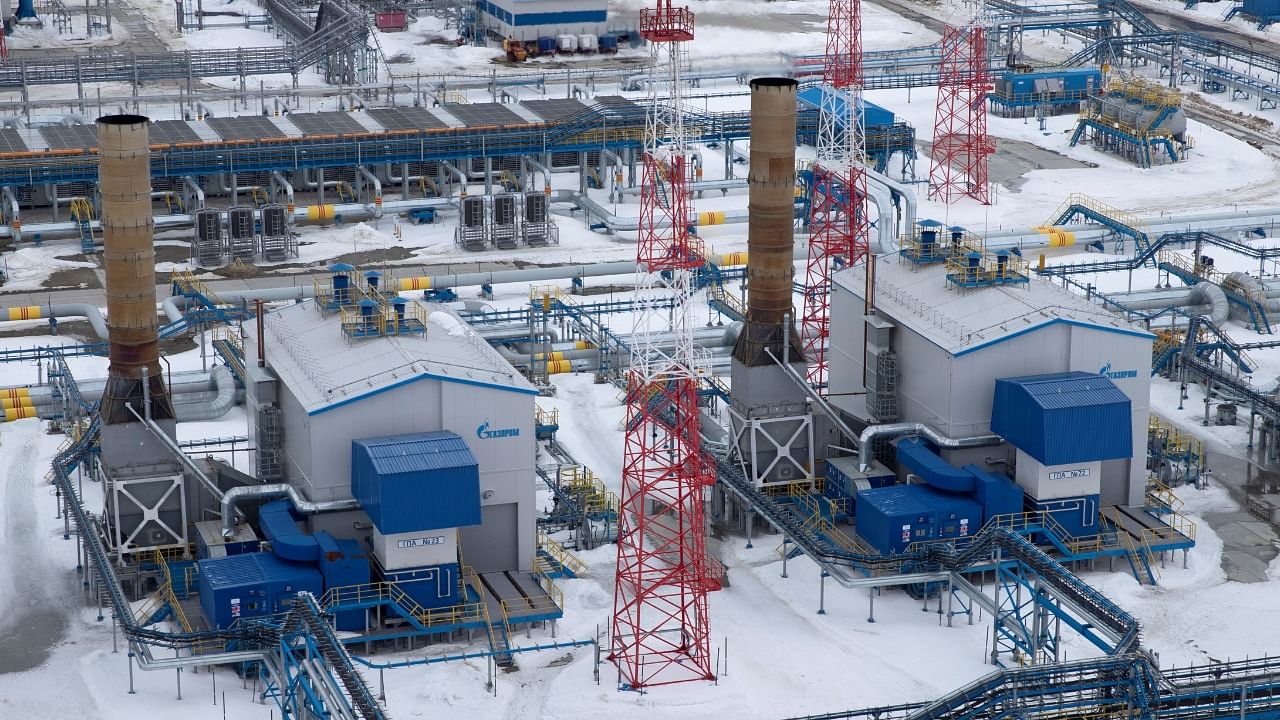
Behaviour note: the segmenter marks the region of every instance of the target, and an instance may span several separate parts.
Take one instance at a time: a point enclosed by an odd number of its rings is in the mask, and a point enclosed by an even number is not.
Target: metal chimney
[[[794,192],[796,176],[795,147],[797,115],[797,81],[789,78],[758,78],[751,81],[751,119],[749,187],[748,263],[747,272],[748,305],[746,322],[735,346],[733,356],[736,361],[750,367],[775,364],[764,351],[769,350],[781,361],[787,354],[792,362],[804,362],[802,347],[792,317],[794,223]],[[790,343],[790,351],[784,351],[784,343]]]
[[[110,368],[101,406],[102,421],[107,425],[137,422],[125,405],[131,405],[140,415],[160,421],[175,418],[159,362],[157,330],[155,263],[149,160],[148,117],[133,115],[111,115],[97,119],[99,171],[110,350]]]

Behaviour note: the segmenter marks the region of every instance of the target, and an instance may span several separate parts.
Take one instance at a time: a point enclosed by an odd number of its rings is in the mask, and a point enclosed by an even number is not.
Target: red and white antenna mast
[[[938,94],[931,162],[929,197],[948,204],[961,197],[968,196],[984,204],[990,204],[990,190],[988,182],[988,159],[995,149],[994,138],[989,137],[987,130],[987,93],[992,89],[984,26],[977,20],[972,20],[963,27],[946,26],[942,35]]]
[[[831,275],[837,263],[856,264],[867,256],[869,223],[866,212],[866,177],[862,98],[863,82],[860,0],[830,0],[823,91],[819,114],[817,157],[813,169],[809,223],[810,230],[802,333],[810,383],[824,393],[827,382],[827,342],[829,334]]]
[[[703,493],[715,480],[714,469],[704,460],[700,445],[697,396],[698,377],[709,365],[707,356],[695,352],[689,303],[693,288],[693,271],[704,262],[700,245],[689,231],[693,162],[685,133],[681,72],[685,62],[684,44],[694,38],[694,14],[687,8],[673,8],[670,0],[657,0],[657,8],[641,10],[641,34],[650,44],[652,56],[637,257],[636,297],[641,308],[636,314],[627,384],[628,405],[617,550],[617,568],[610,658],[617,666],[626,685],[635,689],[679,682],[712,679],[705,551]],[[659,345],[655,333],[670,330],[676,342]],[[669,316],[659,305],[674,294],[676,303]]]

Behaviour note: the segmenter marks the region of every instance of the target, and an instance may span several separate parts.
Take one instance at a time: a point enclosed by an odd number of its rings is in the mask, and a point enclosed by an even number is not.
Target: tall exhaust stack
[[[97,119],[100,187],[110,351],[110,369],[100,412],[105,426],[138,422],[126,406],[132,406],[140,416],[172,423],[175,413],[164,382],[159,361],[154,245],[150,179],[148,118],[136,115],[111,115]]]
[[[751,81],[751,116],[747,290],[747,316],[733,351],[731,419],[741,454],[749,460],[752,479],[757,485],[795,482],[813,476],[813,427],[805,393],[777,364],[786,360],[803,377],[805,373],[805,359],[794,321],[793,299],[794,257],[794,194],[796,175],[797,80],[785,78],[759,78]]]
[[[794,271],[794,192],[796,177],[795,145],[797,118],[797,81],[789,78],[759,78],[751,81],[751,127],[748,182],[749,190],[748,260],[747,275],[748,304],[746,321],[734,349],[735,368],[738,363],[751,367],[775,365],[766,350],[781,360],[789,353],[790,360],[804,364],[803,348],[794,323],[788,321],[794,314],[792,299]]]

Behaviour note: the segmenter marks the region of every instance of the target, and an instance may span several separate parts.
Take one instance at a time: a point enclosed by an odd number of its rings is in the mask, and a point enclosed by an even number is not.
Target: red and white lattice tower
[[[808,253],[802,333],[810,383],[824,392],[827,382],[827,343],[829,332],[831,275],[837,263],[854,264],[863,260],[868,252],[868,219],[866,213],[866,177],[862,103],[863,80],[860,0],[830,0],[824,75],[825,88],[820,107],[817,157],[813,169]]]
[[[672,8],[670,0],[658,0],[657,8],[641,10],[641,34],[650,44],[653,62],[648,112],[637,257],[636,297],[641,310],[636,312],[627,385],[627,412],[620,516],[618,521],[617,566],[610,658],[618,667],[623,683],[635,689],[685,681],[712,679],[702,494],[716,479],[700,448],[697,396],[698,375],[709,365],[707,356],[695,353],[689,299],[693,291],[693,269],[703,264],[701,249],[689,232],[692,158],[684,130],[681,73],[686,54],[681,47],[693,38],[694,17],[687,8]],[[656,333],[672,332],[676,342],[659,345]],[[674,294],[677,303],[669,313],[659,306]]]
[[[946,26],[942,37],[938,95],[931,161],[929,197],[949,204],[960,197],[969,196],[984,204],[990,204],[990,192],[988,182],[988,159],[995,149],[994,139],[987,134],[987,94],[992,89],[984,27],[980,24],[973,22],[961,27]]]

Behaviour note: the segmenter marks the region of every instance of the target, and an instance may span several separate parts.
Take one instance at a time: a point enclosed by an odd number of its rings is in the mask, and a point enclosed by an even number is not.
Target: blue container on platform
[[[616,35],[610,34],[600,36],[599,43],[600,52],[605,53],[612,53],[617,51],[618,47],[618,40]]]
[[[357,540],[338,540],[326,532],[319,532],[313,535],[320,549],[319,567],[326,591],[331,589],[369,584],[371,576],[369,556]],[[339,611],[335,619],[336,628],[343,631],[362,632],[366,630],[366,609]]]
[[[538,54],[541,55],[554,54],[556,50],[556,37],[542,36],[537,38],[537,46]]]
[[[859,491],[856,497],[857,532],[867,543],[883,554],[902,553],[911,543],[940,539],[951,539],[970,536],[979,531],[982,509],[976,502],[963,497],[940,492],[923,485],[897,485],[896,486]]]
[[[285,561],[270,553],[259,552],[198,561],[200,605],[210,626],[219,629],[230,627],[236,620],[288,612],[298,592],[310,592],[319,599],[323,591],[322,577],[313,566]]]

